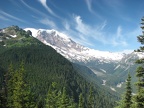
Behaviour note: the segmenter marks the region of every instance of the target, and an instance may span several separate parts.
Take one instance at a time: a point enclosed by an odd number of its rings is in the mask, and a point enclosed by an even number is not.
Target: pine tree
[[[8,71],[5,77],[7,87],[5,88],[7,93],[7,107],[9,108],[13,108],[13,98],[12,97],[14,89],[14,71],[12,63],[11,63],[8,69]]]
[[[56,82],[52,82],[52,83],[49,88],[45,101],[46,101],[45,108],[57,108],[59,106],[59,102],[60,100],[59,99],[61,95],[61,91],[60,93],[56,88],[57,84]]]
[[[138,78],[138,80],[136,84],[138,91],[138,93],[134,96],[135,106],[134,104],[135,108],[144,108],[144,69],[143,65],[144,63],[144,59],[143,58],[136,61],[136,63],[139,63],[137,64],[142,65],[138,67],[136,71],[136,75]],[[139,42],[143,45],[144,43],[144,17],[141,19],[142,23],[141,21],[142,26],[141,26],[143,34],[138,36],[139,37],[137,37]],[[136,51],[139,52],[144,52],[144,46],[142,46]]]
[[[82,93],[79,95],[79,103],[78,108],[84,108],[84,101]]]
[[[56,102],[58,100],[55,100],[56,94],[53,94],[56,92],[52,90],[52,86],[50,86],[48,92],[46,99],[46,103],[45,108],[55,108]]]
[[[70,106],[68,94],[67,96],[66,92],[66,88],[64,86],[61,99],[60,108],[68,108]]]
[[[91,85],[89,92],[88,104],[88,108],[94,108],[95,107],[94,102],[94,95],[92,86]]]
[[[7,106],[9,108],[34,108],[34,106],[35,106],[33,101],[31,99],[30,91],[28,89],[27,85],[24,80],[24,71],[25,73],[24,67],[24,63],[22,62],[19,69],[15,70],[11,67],[13,67],[12,64],[10,65],[9,70],[7,77],[8,77],[7,80]]]
[[[131,77],[129,73],[128,76],[126,84],[126,91],[124,99],[125,107],[126,108],[130,108],[132,103],[132,92],[131,81]]]
[[[131,77],[129,73],[128,75],[126,85],[126,91],[124,95],[122,95],[122,97],[120,101],[118,102],[118,106],[114,107],[117,108],[131,108],[132,102],[132,94],[131,81]]]

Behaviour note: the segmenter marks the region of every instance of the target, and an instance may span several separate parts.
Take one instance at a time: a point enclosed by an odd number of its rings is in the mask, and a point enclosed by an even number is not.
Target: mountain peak
[[[57,31],[53,29],[51,30],[41,29],[27,28],[24,30],[28,31],[26,30],[31,30],[34,37],[38,39],[44,43],[51,46],[52,47],[58,51],[56,52],[58,52],[64,56],[68,59],[72,61],[75,60],[81,61],[85,61],[95,59],[100,59],[108,61],[115,60],[113,61],[118,61],[122,58],[124,54],[119,53],[115,53],[106,51],[101,51],[93,49],[88,48],[81,45],[75,42],[66,35],[63,33]]]

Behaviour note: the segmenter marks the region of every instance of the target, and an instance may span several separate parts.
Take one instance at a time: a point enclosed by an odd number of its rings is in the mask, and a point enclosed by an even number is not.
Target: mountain
[[[115,88],[111,90],[120,89],[121,89],[121,86],[117,86],[122,83],[126,80],[128,72],[130,72],[131,73],[133,82],[136,81],[135,72],[137,65],[135,64],[135,60],[139,58],[143,57],[143,54],[138,53],[134,52],[128,54],[120,53],[116,53],[105,51],[101,51],[88,48],[81,45],[75,42],[66,35],[55,30],[36,29],[32,28],[27,28],[24,30],[31,30],[34,37],[36,38],[45,44],[50,46],[52,47],[59,53],[69,60],[75,63],[86,66],[98,76],[102,79],[100,80],[105,82],[105,84],[102,83],[102,85],[106,85],[113,88]]]
[[[47,45],[49,45],[53,47],[55,49],[61,54],[68,59],[72,61],[76,61],[76,60],[80,62],[83,61],[81,62],[86,62],[90,60],[96,59],[100,59],[106,62],[115,61],[116,61],[120,60],[123,56],[123,54],[118,53],[114,53],[105,51],[101,51],[88,48],[81,45],[75,42],[67,36],[66,35],[55,30],[51,30],[39,29],[38,30],[31,28],[27,28],[24,30],[28,31],[26,30],[31,30],[33,34],[34,38],[35,37]]]
[[[45,98],[48,91],[52,83],[54,82],[58,85],[56,85],[56,89],[61,91],[63,87],[66,87],[67,92],[69,97],[73,97],[74,102],[77,104],[79,99],[79,95],[82,93],[84,97],[85,102],[85,106],[87,107],[88,99],[89,95],[90,87],[93,87],[93,95],[95,99],[95,103],[98,107],[103,108],[111,108],[113,107],[115,102],[114,102],[117,98],[112,92],[108,91],[106,91],[106,88],[100,85],[96,75],[94,75],[90,69],[84,66],[80,66],[75,64],[73,64],[68,60],[63,57],[63,56],[56,52],[56,50],[49,46],[44,44],[35,38],[31,36],[31,31],[26,31],[22,29],[17,26],[11,26],[0,30],[0,106],[3,101],[3,96],[6,92],[7,88],[6,83],[7,79],[6,77],[8,73],[8,69],[11,62],[13,65],[14,69],[19,69],[19,66],[22,61],[24,62],[24,66],[25,74],[24,79],[29,86],[30,90],[30,93],[34,94],[34,101],[37,107],[39,108],[43,108],[45,104]]]

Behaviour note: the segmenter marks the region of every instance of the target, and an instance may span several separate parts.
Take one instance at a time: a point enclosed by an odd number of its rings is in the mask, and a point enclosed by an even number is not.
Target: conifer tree
[[[95,107],[94,102],[94,95],[92,86],[91,85],[89,92],[88,104],[88,108],[94,108]]]
[[[7,90],[8,88],[7,92],[8,96],[7,94],[7,107],[10,108],[34,108],[34,102],[31,102],[33,101],[29,99],[31,99],[30,95],[31,97],[30,93],[27,88],[28,88],[27,85],[24,80],[24,71],[25,73],[24,67],[24,63],[22,62],[19,69],[15,70],[12,68],[12,64],[10,65],[9,70],[7,77],[8,77],[7,84]]]
[[[124,95],[122,95],[122,99],[118,102],[118,106],[114,107],[117,108],[131,108],[132,102],[132,94],[131,81],[131,77],[129,73],[127,78],[126,85],[126,91]]]
[[[61,92],[56,89],[57,83],[56,82],[52,82],[52,83],[49,88],[45,101],[46,101],[45,108],[58,108],[60,105],[60,101],[59,103],[61,96]]]
[[[66,88],[64,86],[62,93],[61,101],[60,106],[60,108],[68,108],[70,106],[68,94],[67,96],[66,92]]]
[[[57,103],[56,100],[57,102],[56,96],[56,92],[52,86],[50,86],[48,92],[46,99],[46,103],[45,107],[48,108],[56,108]]]
[[[11,63],[8,69],[8,71],[5,77],[7,87],[5,88],[7,93],[7,97],[6,95],[7,99],[7,106],[8,108],[12,108],[13,106],[13,98],[12,97],[14,89],[14,71],[12,63]]]
[[[84,101],[82,93],[79,95],[79,103],[78,108],[84,108]]]
[[[143,58],[136,61],[136,63],[139,63],[137,64],[142,65],[138,67],[136,71],[136,75],[138,78],[138,80],[136,84],[138,91],[138,93],[134,96],[135,106],[134,104],[135,108],[144,108],[144,69],[143,65],[144,63],[144,59]],[[142,27],[141,25],[142,31],[143,34],[138,36],[139,37],[137,37],[139,42],[143,45],[144,43],[144,17],[141,19],[142,23],[141,21]],[[144,50],[144,46],[142,46],[136,51],[138,52],[142,52],[143,54]]]
[[[126,84],[126,91],[124,99],[124,102],[126,107],[124,108],[130,108],[132,103],[132,92],[131,81],[131,77],[129,73],[128,76]]]
[[[69,103],[70,104],[68,108],[77,108],[77,104],[74,102],[74,98],[72,97],[68,100],[70,100]],[[83,106],[83,108],[84,108],[84,107]]]

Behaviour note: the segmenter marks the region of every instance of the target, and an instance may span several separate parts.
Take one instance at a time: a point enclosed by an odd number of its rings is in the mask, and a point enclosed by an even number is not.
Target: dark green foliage
[[[136,107],[134,108],[144,108],[144,69],[143,65],[144,63],[144,59],[143,58],[141,59],[136,61],[136,63],[140,64],[140,66],[138,67],[136,71],[136,75],[138,79],[137,83],[136,81],[137,91],[138,91],[136,95],[135,94],[134,98],[135,103],[132,105]],[[137,38],[139,42],[143,45],[144,43],[144,25],[143,20],[144,22],[144,17],[140,20],[142,20],[142,26],[141,26],[143,34],[138,36]],[[138,50],[138,52],[143,52],[144,51],[144,47],[142,45]]]
[[[125,97],[124,101],[126,108],[130,108],[132,103],[132,94],[131,81],[131,77],[129,73],[128,76],[126,84],[126,91],[125,95],[124,99]]]
[[[79,103],[78,108],[84,108],[84,99],[82,93],[79,95]]]
[[[125,95],[122,95],[121,99],[118,103],[118,106],[114,108],[131,108],[132,104],[132,94],[131,81],[131,77],[129,73],[128,75],[126,85],[126,89],[125,87],[126,91],[124,94]]]
[[[89,92],[88,101],[88,108],[95,108],[95,105],[94,100],[95,102],[94,96],[93,89],[91,85]]]
[[[46,103],[45,108],[54,108],[58,107],[58,100],[60,96],[58,93],[58,92],[55,88],[55,86],[50,86],[46,97],[46,101],[45,99]]]
[[[30,36],[28,37],[24,36],[20,36],[26,32],[18,33],[22,31],[16,27],[16,30],[11,30],[11,33],[15,33],[15,32],[20,34],[17,38],[6,40],[4,41],[7,46],[6,47],[2,46],[0,48],[0,66],[2,71],[0,72],[1,84],[2,85],[0,89],[1,91],[4,84],[2,83],[5,77],[6,72],[8,72],[8,68],[10,63],[13,63],[13,67],[15,75],[14,75],[10,77],[18,78],[24,84],[20,85],[16,82],[17,83],[13,82],[17,87],[17,91],[19,95],[20,96],[14,96],[14,98],[19,99],[23,93],[26,94],[25,101],[20,100],[24,98],[22,98],[18,101],[21,101],[25,103],[21,105],[26,105],[25,108],[30,104],[31,107],[37,106],[39,108],[43,108],[46,106],[52,101],[52,103],[57,103],[59,108],[60,107],[66,107],[67,105],[71,108],[76,108],[76,104],[78,103],[80,94],[83,93],[84,102],[84,106],[86,107],[88,102],[88,98],[90,87],[89,88],[90,83],[88,79],[87,81],[80,73],[82,72],[77,72],[73,65],[67,60],[53,49],[50,47],[43,44],[39,41]],[[100,108],[111,108],[115,105],[112,94],[101,89],[97,83],[93,84],[93,94],[96,100],[95,101],[96,105]],[[20,65],[22,60],[24,64],[24,75],[21,76],[17,73],[22,72],[22,66],[20,69],[19,65],[19,63]],[[22,85],[25,86],[25,82],[27,87],[23,87],[23,89],[20,89]],[[54,100],[57,100],[59,99],[61,100],[57,102]],[[54,99],[49,99],[50,97]],[[26,101],[28,100],[33,100],[31,101]],[[10,99],[10,101],[14,101],[12,100]],[[13,86],[13,84],[10,85]],[[24,89],[27,88],[26,90]]]
[[[14,65],[10,64],[8,72],[6,73],[5,80],[6,84],[5,91],[6,89],[5,96],[7,100],[6,102],[7,102],[6,106],[4,107],[11,108],[34,108],[34,102],[32,102],[32,95],[30,95],[30,94],[27,87],[26,82],[24,80],[24,72],[25,74],[24,66],[23,62],[22,62],[19,69],[15,70],[14,71],[13,66]]]
[[[32,32],[29,30],[28,29],[27,34],[30,36],[32,36]]]
[[[66,88],[64,87],[62,91],[62,95],[60,101],[60,107],[58,108],[69,108],[71,106],[69,97],[68,96],[66,92]]]

